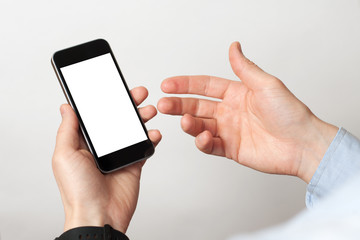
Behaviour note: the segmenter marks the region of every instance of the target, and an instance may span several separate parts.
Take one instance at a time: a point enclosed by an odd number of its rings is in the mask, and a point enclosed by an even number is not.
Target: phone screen
[[[83,61],[60,68],[77,108],[80,116],[91,140],[98,157],[100,157],[143,141],[147,140],[147,136],[140,121],[114,62],[110,53],[108,53]]]

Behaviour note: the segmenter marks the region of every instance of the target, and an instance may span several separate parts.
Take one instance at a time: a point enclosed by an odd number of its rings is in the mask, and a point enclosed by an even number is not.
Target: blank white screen
[[[109,53],[91,59],[74,64],[61,68],[62,73],[88,133],[97,154],[100,157],[118,150],[148,139],[143,129],[123,83],[111,56]]]

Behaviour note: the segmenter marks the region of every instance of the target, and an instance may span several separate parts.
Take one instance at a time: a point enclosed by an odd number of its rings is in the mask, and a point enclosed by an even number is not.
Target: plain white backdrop
[[[202,1],[193,0],[171,1],[98,1],[85,0],[39,1],[13,1],[1,0],[0,5],[0,108],[1,112],[0,129],[0,239],[52,239],[62,233],[64,217],[60,196],[52,174],[51,161],[56,132],[60,122],[59,106],[66,101],[50,64],[51,55],[57,50],[101,37],[108,40],[112,47],[129,87],[143,85],[149,89],[150,95],[145,104],[156,104],[158,99],[164,95],[159,88],[162,80],[169,76],[191,74],[209,74],[236,80],[228,62],[228,48],[230,43],[237,40],[241,42],[245,54],[260,67],[282,79],[291,91],[322,119],[347,129],[360,137],[360,45],[360,0],[270,1],[266,0]],[[179,124],[180,118],[160,114],[146,127],[161,129],[163,139],[155,154],[144,166],[138,207],[127,233],[131,239],[204,239],[211,240],[224,239],[236,233],[253,231],[286,221],[304,208],[304,195],[307,185],[294,177],[263,174],[241,166],[229,160],[205,155],[196,149],[193,138],[183,133]]]

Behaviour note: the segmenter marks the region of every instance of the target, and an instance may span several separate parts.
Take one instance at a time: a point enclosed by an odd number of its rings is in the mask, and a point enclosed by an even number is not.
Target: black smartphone
[[[154,147],[149,137],[145,126],[142,120],[112,51],[107,41],[99,39],[59,51],[54,54],[51,61],[61,86],[69,104],[71,105],[77,115],[82,133],[100,171],[104,173],[108,173],[136,162],[150,157],[154,152]]]

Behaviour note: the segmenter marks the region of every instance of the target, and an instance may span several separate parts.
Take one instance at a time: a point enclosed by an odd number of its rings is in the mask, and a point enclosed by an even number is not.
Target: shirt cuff
[[[306,206],[309,208],[316,206],[320,199],[328,195],[337,187],[345,183],[347,180],[360,171],[360,140],[347,131],[343,128],[340,128],[338,132],[324,156],[311,180],[307,187],[306,200]]]

